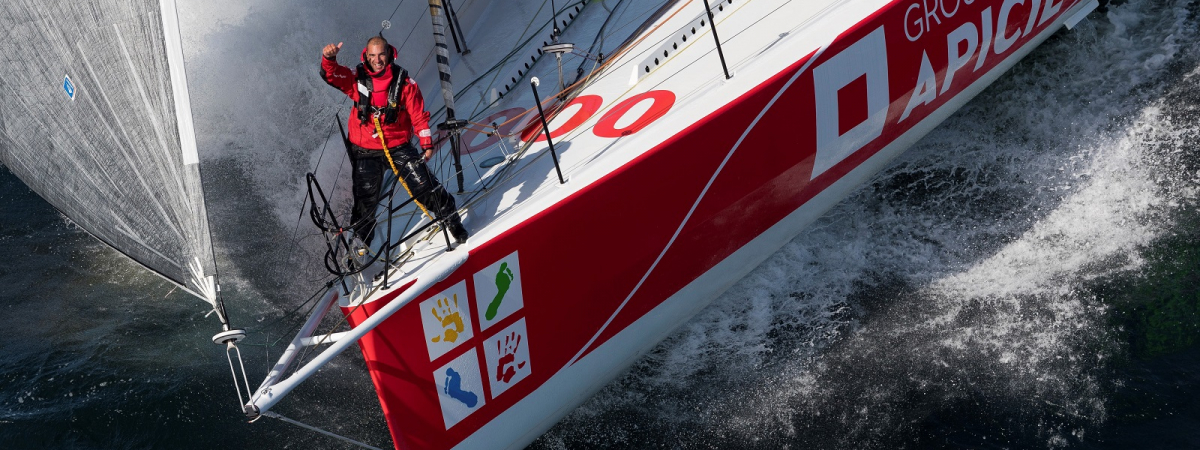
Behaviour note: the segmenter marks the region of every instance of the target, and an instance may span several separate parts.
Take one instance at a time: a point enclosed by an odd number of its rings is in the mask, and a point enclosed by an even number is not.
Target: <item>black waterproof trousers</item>
[[[390,150],[398,171],[415,198],[436,218],[446,218],[447,228],[458,242],[465,242],[468,234],[461,221],[454,198],[445,190],[424,163],[418,150],[410,143]],[[365,149],[351,144],[352,177],[354,202],[351,219],[356,236],[368,245],[372,242],[375,232],[377,207],[382,195],[381,190],[385,173],[392,170],[383,151]],[[407,194],[402,187],[397,186],[397,202],[407,199]]]

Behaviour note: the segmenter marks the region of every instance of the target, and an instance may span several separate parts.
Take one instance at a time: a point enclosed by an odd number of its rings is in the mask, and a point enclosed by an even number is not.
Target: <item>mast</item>
[[[446,10],[442,4],[442,0],[429,0],[429,7],[435,44],[436,59],[446,112],[446,121],[438,126],[439,130],[447,132],[449,137],[458,186],[457,192],[461,194],[464,190],[463,168],[461,162],[461,146],[460,133],[466,122],[456,119],[454,108],[454,95],[449,64],[449,53],[445,36],[445,26],[443,19]],[[465,36],[463,38],[465,44]]]

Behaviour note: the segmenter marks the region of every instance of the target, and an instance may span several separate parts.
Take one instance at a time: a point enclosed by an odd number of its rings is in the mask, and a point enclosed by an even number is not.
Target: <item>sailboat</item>
[[[0,161],[83,229],[210,305],[221,325],[212,341],[226,347],[243,414],[256,421],[352,344],[360,346],[396,448],[519,448],[531,442],[797,234],[1056,32],[1073,27],[1098,5],[1096,0],[884,0],[468,1],[398,2],[379,34],[414,36],[409,29],[393,30],[392,16],[425,20],[404,65],[424,91],[438,128],[439,157],[432,164],[445,189],[456,196],[471,239],[453,243],[442,224],[389,179],[390,195],[379,207],[376,245],[365,258],[353,252],[345,216],[331,185],[310,173],[303,186],[308,215],[322,235],[329,286],[311,308],[311,314],[261,383],[251,384],[236,347],[248,332],[234,326],[222,302],[200,169],[205,159],[198,139],[185,45],[189,41],[176,0],[118,2],[98,0],[51,5],[22,1],[0,4],[9,34],[31,44],[4,50],[11,62],[0,70]],[[325,320],[335,306],[345,320]]]

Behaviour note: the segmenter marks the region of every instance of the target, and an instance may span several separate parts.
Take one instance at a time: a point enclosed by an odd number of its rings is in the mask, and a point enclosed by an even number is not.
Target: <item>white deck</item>
[[[604,99],[601,109],[573,131],[553,140],[567,184],[559,184],[546,142],[534,143],[483,196],[470,194],[493,180],[504,165],[481,170],[476,164],[489,157],[517,151],[519,144],[514,137],[462,157],[468,194],[456,197],[465,211],[464,222],[473,235],[462,251],[481,244],[596,181],[785,69],[790,63],[827,45],[850,23],[856,23],[888,2],[877,0],[844,1],[742,0],[723,4],[728,10],[716,13],[717,29],[733,79],[725,80],[709,27],[691,29],[705,15],[701,1],[679,1],[669,7],[639,40],[581,90],[579,95],[597,95]],[[483,16],[489,18],[469,33],[472,53],[464,57],[452,53],[454,80],[465,83],[478,77],[517,42],[527,40],[534,32],[518,33],[521,27],[487,25],[527,23],[531,6],[513,2],[493,2]],[[492,89],[504,90],[503,83],[477,84],[463,91],[455,106],[461,117],[471,111],[475,121],[509,108],[531,109],[535,104],[528,82],[532,75],[541,78],[539,93],[544,99],[554,94],[559,72],[553,55],[540,57],[527,72],[522,70],[528,59],[519,59],[492,73],[498,77],[517,69],[525,73],[518,86],[486,110],[477,106],[491,98]],[[670,90],[677,99],[667,114],[635,134],[617,139],[598,137],[590,130],[604,114],[625,99],[651,90]],[[605,49],[613,49],[662,6],[646,2],[623,2],[608,25]],[[565,30],[559,42],[575,43],[578,49],[587,50],[609,13],[600,2],[592,2]],[[445,240],[438,234],[417,243],[415,255],[392,276],[389,285],[402,284],[445,251]],[[441,106],[436,74],[427,69],[416,75],[432,111]],[[456,186],[446,146],[433,161],[440,179],[452,193]],[[574,79],[573,71],[585,59],[568,53],[562,60],[568,84]],[[634,107],[617,125],[628,125],[651,105],[647,100]],[[644,72],[645,64],[667,48],[669,53],[648,75]],[[571,106],[550,123],[555,130],[579,109]],[[549,35],[545,29],[525,46],[536,50]],[[586,60],[585,71],[595,64]]]

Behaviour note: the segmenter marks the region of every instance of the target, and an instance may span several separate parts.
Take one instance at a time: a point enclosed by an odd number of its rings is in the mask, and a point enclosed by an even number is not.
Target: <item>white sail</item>
[[[7,44],[0,51],[0,140],[0,160],[32,189],[89,233],[216,307],[215,268],[183,70],[174,0],[129,0],[49,1],[12,0],[0,3],[0,29]]]

